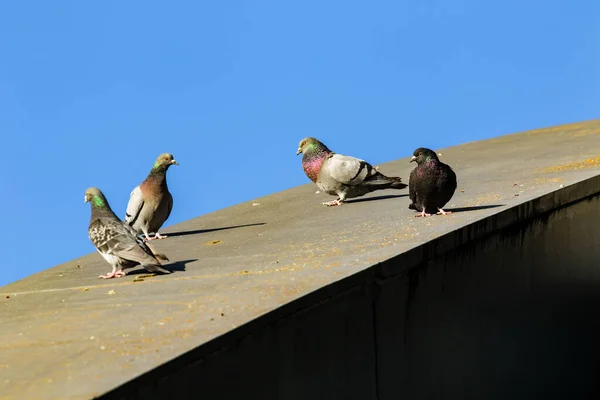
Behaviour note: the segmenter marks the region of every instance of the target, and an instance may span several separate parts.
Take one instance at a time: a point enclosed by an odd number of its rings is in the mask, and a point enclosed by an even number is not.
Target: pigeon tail
[[[154,246],[151,246],[150,243],[146,242],[145,244],[151,252],[152,254],[157,260],[162,261],[170,261],[166,255],[161,253],[159,253],[155,250]]]
[[[380,173],[377,173],[363,182],[363,184],[370,186],[377,186],[377,189],[385,189],[389,188],[396,189],[403,189],[409,186],[401,182],[401,177],[389,177],[384,175]]]
[[[153,253],[155,258],[160,261],[170,261],[166,255],[161,253]]]
[[[390,188],[397,189],[403,189],[407,187],[409,185],[402,183],[402,182],[400,177],[388,177],[388,179],[392,180],[392,182],[390,186]]]
[[[154,265],[142,265],[146,270],[153,273],[158,273],[169,274],[172,272],[163,268],[157,264],[152,264]]]

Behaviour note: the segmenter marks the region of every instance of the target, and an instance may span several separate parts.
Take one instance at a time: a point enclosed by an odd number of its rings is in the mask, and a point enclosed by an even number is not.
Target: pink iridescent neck
[[[302,165],[305,172],[311,181],[316,182],[322,165],[325,159],[328,157],[330,153],[324,151],[316,154],[305,154],[303,157]]]

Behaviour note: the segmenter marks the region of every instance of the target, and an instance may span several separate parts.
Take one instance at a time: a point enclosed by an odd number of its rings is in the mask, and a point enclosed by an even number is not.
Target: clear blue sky
[[[307,182],[295,153],[299,140],[308,135],[320,138],[335,151],[364,158],[375,164],[404,157],[420,146],[437,148],[528,129],[597,118],[600,105],[600,1],[484,1],[478,0],[292,1],[26,1],[3,1],[0,6],[0,146],[5,159],[0,175],[1,240],[2,258],[0,285],[94,251],[88,238],[89,206],[83,203],[85,188],[95,185],[104,191],[115,210],[122,218],[131,189],[144,179],[158,153],[172,152],[181,165],[169,170],[169,182],[176,204],[167,225]]]

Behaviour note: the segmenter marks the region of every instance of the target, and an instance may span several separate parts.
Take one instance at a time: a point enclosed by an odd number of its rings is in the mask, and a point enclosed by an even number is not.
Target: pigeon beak
[[[415,162],[416,160],[416,156],[412,156],[411,160],[409,161],[411,162]]]
[[[177,161],[176,160],[172,160],[171,163],[171,164],[178,165],[179,165]]]
[[[298,148],[296,155],[300,155],[298,154],[302,153],[302,149],[300,148]]]
[[[84,203],[87,203],[88,201],[88,197],[86,196],[88,195],[84,196]]]

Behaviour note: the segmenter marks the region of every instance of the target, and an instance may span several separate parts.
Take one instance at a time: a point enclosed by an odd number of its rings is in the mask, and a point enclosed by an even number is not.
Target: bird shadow
[[[209,229],[205,229],[186,231],[164,233],[169,237],[185,236],[189,235],[200,234],[210,232],[225,230],[238,228],[256,226],[265,225],[265,223],[255,223],[251,224],[248,224],[232,226],[224,227]]]
[[[346,200],[345,203],[355,203],[372,201],[389,199],[394,198],[408,197],[408,194],[402,194],[400,195],[387,195],[377,196],[359,199]]]
[[[194,262],[199,259],[189,259],[187,260],[182,260],[174,262],[167,264],[163,264],[162,267],[167,270],[171,271],[171,273],[176,272],[186,272],[186,264]],[[144,274],[150,274],[147,270],[143,268],[139,268],[126,274],[128,275],[126,276]],[[161,276],[161,273],[156,274]]]
[[[443,209],[446,211],[451,211],[452,213],[456,213],[473,211],[482,210],[500,207],[504,206],[504,204],[498,204],[494,205],[486,205],[478,206],[466,207],[462,207],[447,209]]]

